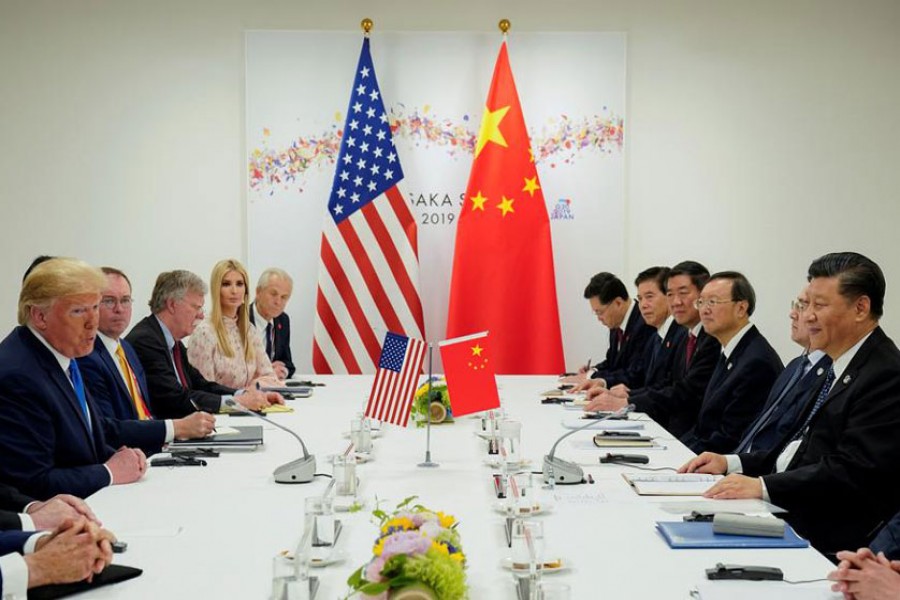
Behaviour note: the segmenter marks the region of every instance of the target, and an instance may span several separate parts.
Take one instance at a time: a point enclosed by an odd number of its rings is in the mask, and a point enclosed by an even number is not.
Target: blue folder
[[[709,522],[657,522],[657,528],[668,544],[672,549],[747,548],[809,548],[809,542],[796,534],[790,526],[786,524],[784,537],[772,537],[718,534],[713,532],[713,524]]]

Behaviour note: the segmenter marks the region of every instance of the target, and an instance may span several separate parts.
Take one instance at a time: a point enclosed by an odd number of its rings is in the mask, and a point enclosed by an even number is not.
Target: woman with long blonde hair
[[[249,275],[239,260],[228,259],[217,262],[210,276],[210,292],[212,307],[209,317],[197,326],[191,337],[188,352],[189,361],[206,379],[234,388],[244,388],[258,382],[264,385],[281,385],[262,344],[262,340],[249,319]]]

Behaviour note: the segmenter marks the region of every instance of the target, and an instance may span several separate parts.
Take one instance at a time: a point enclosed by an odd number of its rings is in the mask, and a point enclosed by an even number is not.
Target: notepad
[[[227,428],[232,431],[225,433],[218,433],[201,439],[181,440],[174,441],[169,444],[168,448],[195,448],[199,447],[242,448],[260,446],[263,442],[263,433],[262,426],[245,426],[241,427]]]
[[[623,477],[635,490],[638,495],[665,495],[688,496],[700,496],[716,482],[721,479],[723,475],[714,475],[690,473],[686,474],[659,474],[623,473]]]
[[[274,404],[262,409],[261,411],[263,414],[284,413],[290,413],[294,412],[294,408],[286,405]]]
[[[593,438],[593,444],[598,447],[651,447],[655,445],[652,437],[648,436],[632,436],[610,435],[601,434],[596,434]]]

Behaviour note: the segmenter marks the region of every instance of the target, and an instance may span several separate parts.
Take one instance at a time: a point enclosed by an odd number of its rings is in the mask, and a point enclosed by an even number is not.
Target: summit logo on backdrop
[[[566,198],[559,199],[551,212],[550,217],[551,220],[574,220],[574,215],[571,209],[571,199]]]

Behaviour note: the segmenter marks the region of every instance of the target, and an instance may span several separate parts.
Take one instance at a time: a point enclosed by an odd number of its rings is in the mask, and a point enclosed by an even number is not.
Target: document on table
[[[635,490],[638,495],[677,495],[700,496],[717,481],[722,479],[722,475],[712,475],[691,473],[681,474],[661,474],[623,473],[623,477]]]
[[[628,420],[593,420],[593,425],[589,427],[587,426],[592,420],[590,419],[568,419],[562,421],[563,428],[572,429],[577,429],[584,426],[586,430],[598,429],[609,430],[641,430],[645,428],[643,422]]]
[[[768,600],[843,600],[843,594],[830,592],[830,582],[818,582],[807,584],[793,585],[785,582],[767,581],[705,581],[697,585],[697,597],[701,600],[757,600],[762,597]]]

